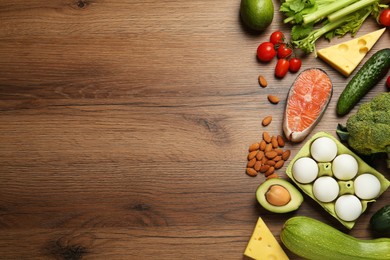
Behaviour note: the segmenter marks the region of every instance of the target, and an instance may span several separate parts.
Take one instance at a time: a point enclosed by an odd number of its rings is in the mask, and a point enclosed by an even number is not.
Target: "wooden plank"
[[[281,23],[281,15],[275,10],[274,23],[263,33],[258,35],[247,32],[238,18],[239,2],[223,1],[123,1],[115,0],[35,1],[29,2],[17,0],[0,2],[0,259],[240,259],[258,217],[263,218],[277,239],[285,220],[294,215],[311,216],[346,231],[308,196],[298,212],[278,215],[266,211],[256,203],[255,191],[265,176],[250,177],[245,174],[246,158],[249,145],[260,140],[262,131],[266,130],[273,135],[282,134],[283,111],[288,88],[297,75],[290,73],[282,80],[273,77],[275,62],[264,64],[257,62],[255,54],[258,43],[268,40],[269,33],[279,29],[288,34],[289,27]],[[331,77],[334,84],[333,98],[321,121],[313,132],[327,131],[333,134],[338,123],[345,123],[346,118],[338,118],[335,113],[336,101],[348,80],[312,55],[303,58],[303,68],[323,67]],[[373,238],[368,226],[370,216],[390,199],[387,191],[378,201],[370,206],[350,234],[360,238]],[[385,88],[383,79],[362,101],[367,101]],[[373,51],[388,47],[389,37],[387,32],[374,47]],[[363,25],[360,36],[379,27],[371,20]],[[282,100],[277,106],[267,102],[267,94],[278,95]],[[256,79],[262,73],[270,85],[266,88],[260,88]],[[266,128],[261,127],[261,120],[271,113],[274,121]],[[296,154],[302,145],[287,143],[286,148]],[[319,40],[318,47],[330,45],[326,40]],[[278,173],[285,179],[286,164]],[[344,39],[334,39],[333,44]],[[292,259],[298,258],[289,253]]]

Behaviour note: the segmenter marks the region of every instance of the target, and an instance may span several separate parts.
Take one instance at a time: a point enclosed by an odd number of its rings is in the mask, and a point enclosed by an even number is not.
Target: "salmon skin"
[[[333,91],[333,85],[328,75],[324,70],[317,68],[310,68],[301,72],[291,86],[288,95],[284,114],[283,125],[283,130],[286,138],[292,142],[301,142],[306,138],[318,123],[327,107],[331,99]]]

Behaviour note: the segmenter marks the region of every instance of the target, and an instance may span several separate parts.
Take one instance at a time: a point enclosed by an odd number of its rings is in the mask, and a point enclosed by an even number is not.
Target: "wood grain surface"
[[[246,158],[249,145],[259,140],[264,130],[274,135],[281,134],[282,115],[288,88],[297,75],[290,73],[282,80],[273,77],[275,62],[260,65],[255,56],[257,45],[268,38],[272,31],[281,30],[288,36],[290,27],[282,24],[277,1],[273,23],[264,33],[255,34],[245,29],[239,18],[239,1],[119,0],[62,0],[42,1],[2,0],[0,7],[0,259],[243,259],[243,253],[258,217],[262,217],[278,240],[283,223],[290,217],[296,215],[311,216],[359,238],[373,238],[367,223],[372,214],[381,207],[389,203],[390,195],[388,191],[360,217],[354,229],[349,232],[307,196],[299,211],[286,214],[270,213],[259,206],[255,198],[255,190],[264,179],[262,175],[253,178],[245,174]],[[322,119],[312,133],[326,131],[334,135],[337,123],[345,123],[347,117],[338,118],[335,113],[336,100],[349,80],[312,55],[304,56],[302,68],[321,67],[332,77],[334,88],[332,100]],[[389,46],[390,34],[388,29],[370,53]],[[357,34],[361,35],[380,28],[373,20],[368,20]],[[375,94],[386,90],[384,79],[361,102],[369,101]],[[270,85],[264,89],[259,87],[257,80],[259,74],[264,74]],[[266,100],[268,94],[278,95],[282,100],[276,106]],[[264,128],[260,121],[270,113],[273,117],[272,123]],[[289,144],[285,146],[295,155],[303,144]],[[329,46],[329,42],[320,39],[316,48]],[[286,164],[278,173],[285,179]],[[378,166],[388,178],[389,174],[378,162]],[[287,251],[292,260],[299,258]],[[342,39],[334,39],[331,44],[346,40]]]

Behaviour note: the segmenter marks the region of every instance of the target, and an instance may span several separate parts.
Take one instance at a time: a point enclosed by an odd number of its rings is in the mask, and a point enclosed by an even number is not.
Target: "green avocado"
[[[299,190],[288,181],[280,178],[271,178],[262,183],[256,190],[256,197],[261,206],[267,210],[276,213],[285,213],[293,211],[299,208],[303,201],[303,197]]]
[[[266,29],[271,23],[273,19],[274,13],[274,6],[272,0],[241,0],[240,9],[240,15],[242,20],[247,26],[253,30],[258,31],[262,31]]]

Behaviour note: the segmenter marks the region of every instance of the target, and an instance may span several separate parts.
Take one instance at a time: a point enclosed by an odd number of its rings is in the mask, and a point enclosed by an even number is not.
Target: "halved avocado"
[[[299,208],[303,201],[303,197],[299,190],[288,181],[280,178],[271,178],[262,183],[256,190],[256,197],[261,206],[269,211],[276,213],[285,213],[293,211]]]

